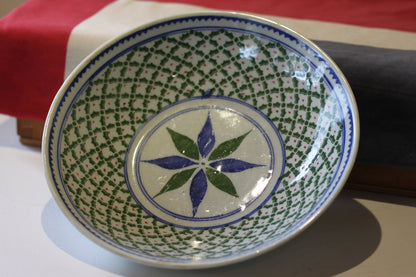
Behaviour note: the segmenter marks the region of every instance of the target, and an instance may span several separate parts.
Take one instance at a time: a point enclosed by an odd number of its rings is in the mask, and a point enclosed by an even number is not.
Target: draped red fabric
[[[159,2],[173,2],[196,5],[206,7],[226,10],[241,11],[256,13],[267,15],[273,15],[303,19],[308,19],[349,24],[370,27],[374,27],[416,32],[416,1],[412,0],[402,0],[398,1],[392,0],[292,0],[285,1],[267,0],[246,1],[236,0],[219,1],[217,0],[174,0],[156,0]]]
[[[0,112],[18,117],[43,120],[46,116],[51,102],[55,94],[64,80],[64,73],[67,42],[72,29],[80,22],[93,14],[112,1],[108,0],[97,0],[91,1],[79,0],[61,1],[39,0],[29,0],[0,20]]]
[[[58,90],[64,79],[65,62],[67,43],[72,30],[78,24],[96,13],[114,0],[29,0],[0,20],[0,112],[21,118],[44,120],[54,96]],[[287,1],[265,0],[248,1],[232,0],[223,1],[209,0],[200,1],[194,0],[160,0],[156,2],[168,2],[183,3],[225,10],[243,11],[261,14],[344,23],[370,27],[376,27],[415,32],[416,28],[416,0],[403,0],[399,1],[391,0],[293,0]]]

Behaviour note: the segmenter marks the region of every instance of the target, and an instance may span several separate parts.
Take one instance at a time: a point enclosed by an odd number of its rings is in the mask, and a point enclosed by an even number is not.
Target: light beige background
[[[1,0],[0,5],[0,18],[1,18],[9,13],[12,9],[16,7],[22,3],[26,1],[22,0]]]

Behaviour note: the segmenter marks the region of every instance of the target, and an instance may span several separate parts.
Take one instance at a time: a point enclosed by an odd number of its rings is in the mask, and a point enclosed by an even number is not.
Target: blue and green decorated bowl
[[[105,44],[83,61],[66,80],[53,101],[44,131],[43,154],[47,177],[52,194],[64,213],[79,230],[98,245],[132,260],[154,266],[177,268],[201,268],[218,266],[245,260],[280,246],[304,230],[331,204],[344,185],[354,162],[358,146],[359,128],[357,108],[349,85],[333,61],[314,44],[295,32],[276,23],[253,16],[234,13],[202,13],[170,18],[137,28]]]

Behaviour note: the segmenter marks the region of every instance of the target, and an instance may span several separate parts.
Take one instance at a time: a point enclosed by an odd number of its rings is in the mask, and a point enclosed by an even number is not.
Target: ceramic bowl
[[[63,212],[79,230],[98,245],[135,261],[155,266],[177,268],[201,268],[225,265],[253,257],[279,246],[304,230],[329,206],[343,186],[353,165],[358,145],[358,115],[353,95],[343,75],[331,59],[313,43],[291,30],[271,21],[252,16],[234,13],[203,13],[170,18],[135,29],[105,44],[83,61],[67,79],[57,94],[47,118],[43,143],[43,153],[47,178],[53,195]]]

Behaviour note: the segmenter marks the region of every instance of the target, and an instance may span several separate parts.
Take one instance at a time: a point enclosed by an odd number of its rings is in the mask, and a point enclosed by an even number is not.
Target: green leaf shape
[[[193,140],[186,136],[172,130],[173,129],[167,128],[168,131],[177,150],[182,154],[190,158],[195,160],[199,160],[199,151],[197,145]]]
[[[184,170],[173,175],[164,186],[160,191],[160,192],[156,194],[153,198],[155,198],[160,195],[166,192],[179,188],[185,184],[190,178],[196,169],[197,168],[192,168],[194,169],[190,169]]]
[[[224,142],[220,144],[217,148],[212,151],[208,159],[209,161],[221,159],[226,157],[232,154],[240,145],[245,138],[251,131],[251,130],[238,137]]]
[[[231,180],[224,174],[216,170],[210,168],[206,168],[206,174],[208,179],[214,186],[223,191],[233,196],[238,198],[239,197],[235,188]]]

